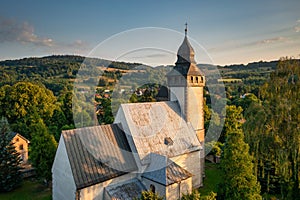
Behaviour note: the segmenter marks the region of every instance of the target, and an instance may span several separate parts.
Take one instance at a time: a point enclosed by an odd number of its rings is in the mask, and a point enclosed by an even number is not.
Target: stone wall
[[[181,199],[182,195],[185,194],[190,194],[192,191],[192,178],[187,178],[189,179],[184,180],[179,183],[175,183],[171,185],[168,186],[166,190],[166,199],[171,200],[176,200]]]
[[[180,166],[188,171],[193,174],[192,181],[193,188],[198,188],[202,186],[203,185],[202,174],[201,164],[200,155],[200,150],[181,155],[171,158],[172,161],[176,163]]]

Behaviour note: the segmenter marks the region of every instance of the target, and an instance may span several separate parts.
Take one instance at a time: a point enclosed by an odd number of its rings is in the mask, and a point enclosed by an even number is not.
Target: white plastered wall
[[[76,188],[71,168],[67,154],[64,141],[63,136],[61,136],[56,154],[52,169],[52,176],[53,180],[52,195],[53,200],[71,199],[75,199],[76,193]]]

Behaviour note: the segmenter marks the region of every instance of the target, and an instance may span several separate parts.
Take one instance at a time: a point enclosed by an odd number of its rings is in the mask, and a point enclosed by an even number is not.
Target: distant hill
[[[140,69],[142,64],[138,63],[117,62],[95,58],[87,58],[82,56],[68,55],[51,55],[53,56],[39,57],[34,57],[12,60],[0,61],[0,86],[7,84],[11,85],[18,81],[23,81],[25,80],[39,82],[43,83],[46,87],[50,89],[57,95],[64,87],[71,87],[80,67],[83,63],[87,70],[104,70],[105,80],[106,81],[110,82],[121,77],[123,73],[134,72],[134,69]],[[237,65],[215,66],[207,64],[198,64],[199,68],[205,71],[208,76],[212,76],[215,74],[215,70],[218,70],[224,80],[241,80],[238,82],[260,84],[266,80],[271,72],[275,70],[278,61],[273,61],[267,62],[261,61],[247,64],[248,65]],[[155,70],[163,68],[170,69],[170,66],[160,66]],[[92,69],[88,67],[92,65]],[[90,71],[87,76],[92,73]],[[104,86],[107,83],[103,82]]]
[[[34,57],[12,60],[0,61],[0,86],[7,84],[11,85],[18,81],[22,81],[26,80],[29,81],[40,82],[44,84],[48,88],[52,90],[56,94],[65,87],[72,87],[72,82],[75,78],[81,65],[84,63],[85,66],[92,66],[93,69],[100,67],[107,67],[117,69],[130,70],[141,64],[137,63],[130,63],[109,61],[107,60],[95,58],[88,58],[80,56],[68,55],[51,55],[53,56],[39,57]]]

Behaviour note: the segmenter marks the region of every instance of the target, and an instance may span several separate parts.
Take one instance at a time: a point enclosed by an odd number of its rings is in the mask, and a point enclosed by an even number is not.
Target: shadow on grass
[[[205,177],[203,183],[203,187],[199,188],[201,199],[203,199],[212,192],[217,193],[217,185],[220,183],[221,179],[221,172],[219,168],[219,164],[205,162]]]
[[[0,193],[0,199],[3,200],[21,200],[19,199],[26,200],[51,200],[51,189],[47,187],[44,186],[41,182],[34,180],[24,180],[21,187],[18,188],[13,191],[5,193]]]

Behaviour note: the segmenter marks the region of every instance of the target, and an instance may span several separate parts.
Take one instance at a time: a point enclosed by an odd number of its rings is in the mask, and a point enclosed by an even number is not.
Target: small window
[[[164,144],[169,146],[172,145],[173,145],[173,141],[170,137],[166,137],[164,140]]]
[[[23,145],[22,143],[19,147],[19,150],[23,150],[24,148],[23,149]]]
[[[19,138],[15,138],[17,139],[14,141],[19,142]]]
[[[193,77],[191,77],[191,81],[193,84]]]
[[[154,193],[155,193],[155,186],[152,184],[150,184],[150,191]]]
[[[196,83],[198,83],[198,77],[196,77]]]

